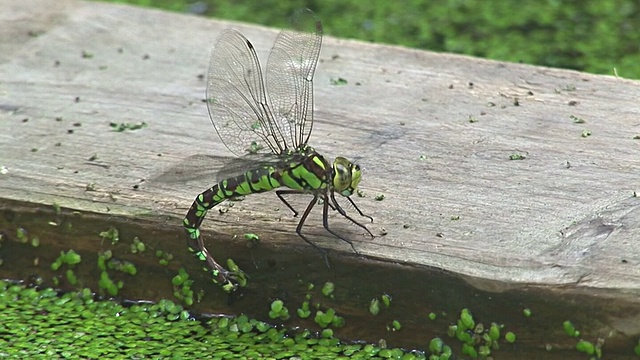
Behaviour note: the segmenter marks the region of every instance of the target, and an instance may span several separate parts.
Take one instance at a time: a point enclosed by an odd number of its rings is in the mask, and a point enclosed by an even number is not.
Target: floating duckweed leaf
[[[297,309],[297,315],[301,318],[307,318],[310,316],[309,303],[308,301],[304,301],[302,304],[301,308]]]
[[[563,322],[563,327],[566,333],[570,336],[574,337],[578,337],[579,336],[579,332],[577,331],[575,327],[571,321],[568,320]]]
[[[324,296],[333,298],[333,292],[335,289],[334,283],[330,282],[326,282],[323,287],[321,291],[321,292]]]
[[[595,353],[595,349],[594,345],[590,342],[584,340],[580,340],[576,345],[576,349],[589,355],[593,355]]]
[[[22,228],[18,228],[16,231],[16,236],[18,240],[19,241],[23,243],[29,242],[28,241],[27,231],[26,230]]]
[[[497,341],[500,337],[500,328],[496,323],[492,323],[488,334],[490,339],[494,341]]]
[[[99,236],[103,238],[103,240],[109,240],[113,243],[111,244],[116,244],[119,240],[119,232],[116,228],[112,227],[111,226],[108,230],[100,232]]]
[[[40,243],[40,241],[38,237],[33,237],[31,240],[31,245],[34,247],[39,247]]]
[[[435,337],[430,341],[429,346],[429,351],[434,354],[440,354],[442,351],[444,346],[444,342],[439,337]]]
[[[512,332],[507,332],[505,335],[505,340],[510,343],[511,343],[515,342],[516,338],[516,335]]]
[[[475,323],[473,319],[473,317],[469,310],[465,308],[461,312],[460,319],[462,323],[465,327],[467,329],[472,329],[475,327]]]
[[[371,300],[369,307],[369,312],[374,316],[379,314],[380,308],[380,304],[378,299],[376,298],[375,298]]]
[[[383,294],[381,297],[381,299],[386,308],[390,308],[391,296],[387,294]]]

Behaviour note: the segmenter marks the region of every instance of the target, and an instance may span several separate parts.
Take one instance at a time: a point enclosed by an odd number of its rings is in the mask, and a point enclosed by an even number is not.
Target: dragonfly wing
[[[271,100],[273,117],[284,137],[285,145],[289,151],[299,149],[307,143],[313,124],[313,79],[320,51],[322,40],[322,26],[320,22],[311,10],[305,9],[297,12],[293,18],[294,30],[283,30],[278,37],[273,47],[268,60],[266,79],[267,87]]]
[[[220,138],[227,148],[237,156],[242,156],[248,153],[271,153],[278,154],[283,152],[281,141],[275,138],[270,112],[261,69],[254,47],[247,38],[235,30],[231,29],[223,32],[218,38],[213,48],[209,66],[207,83],[206,100],[210,118]]]
[[[218,181],[234,177],[242,174],[248,171],[257,169],[264,166],[273,166],[277,167],[282,166],[283,160],[287,158],[283,156],[276,156],[272,154],[265,154],[260,153],[256,154],[248,154],[242,157],[237,157],[230,159],[221,167],[219,167],[215,173],[215,179]]]

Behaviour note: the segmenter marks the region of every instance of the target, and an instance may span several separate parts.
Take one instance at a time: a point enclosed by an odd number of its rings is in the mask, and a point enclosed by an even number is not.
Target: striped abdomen
[[[230,198],[268,191],[281,187],[285,187],[303,192],[327,192],[332,169],[330,164],[319,154],[312,152],[305,155],[296,155],[276,166],[266,166],[248,171],[238,176],[223,180],[204,192],[198,195],[192,204],[182,224],[189,235],[189,246],[199,259],[206,262],[213,270],[213,274],[217,280],[223,282],[227,281],[226,270],[213,259],[206,249],[200,237],[199,228],[208,210]]]

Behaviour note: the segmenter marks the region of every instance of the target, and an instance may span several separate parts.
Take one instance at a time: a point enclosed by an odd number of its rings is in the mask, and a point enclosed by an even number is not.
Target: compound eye
[[[340,182],[344,184],[346,184],[350,183],[350,177],[351,173],[348,168],[341,164],[337,167],[337,170],[340,178]]]
[[[338,192],[341,193],[351,185],[352,178],[351,167],[346,161],[341,158],[337,158],[333,165],[334,172],[332,181],[334,189]]]

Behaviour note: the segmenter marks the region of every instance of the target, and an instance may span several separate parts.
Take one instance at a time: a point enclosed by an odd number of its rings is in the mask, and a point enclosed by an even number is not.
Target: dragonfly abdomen
[[[197,196],[183,221],[183,226],[189,236],[188,246],[198,259],[206,263],[213,270],[214,282],[221,283],[228,281],[228,271],[214,260],[207,250],[201,237],[199,228],[207,213],[213,207],[230,198],[268,191],[281,186],[280,182],[272,175],[279,173],[275,167],[270,166],[266,166],[261,168],[250,170],[240,175],[220,181],[220,182]]]
[[[241,196],[268,191],[281,186],[279,181],[272,175],[277,172],[275,167],[268,166],[266,167],[250,170],[240,175],[230,178],[221,181],[217,184],[198,195],[192,204],[183,224],[189,234],[191,239],[195,240],[200,236],[198,228],[199,228],[208,210],[228,199]]]
[[[316,153],[300,156],[295,156],[289,162],[285,162],[280,166],[267,166],[247,171],[240,175],[223,180],[209,189],[197,196],[184,220],[184,225],[193,240],[199,236],[198,229],[208,210],[226,200],[231,198],[269,191],[281,187],[285,187],[303,192],[310,192],[326,190],[328,186],[328,178],[330,174],[330,166],[324,158]]]
[[[278,166],[265,166],[247,171],[240,175],[222,180],[217,184],[198,195],[192,204],[182,224],[189,235],[189,247],[201,261],[206,262],[213,270],[214,279],[221,282],[226,281],[227,271],[214,260],[205,248],[201,238],[199,228],[207,213],[210,209],[224,201],[231,198],[269,191],[281,187],[285,187],[302,192],[326,192],[328,188],[328,180],[330,176],[331,166],[324,158],[315,152],[295,155],[288,161],[283,162]]]

